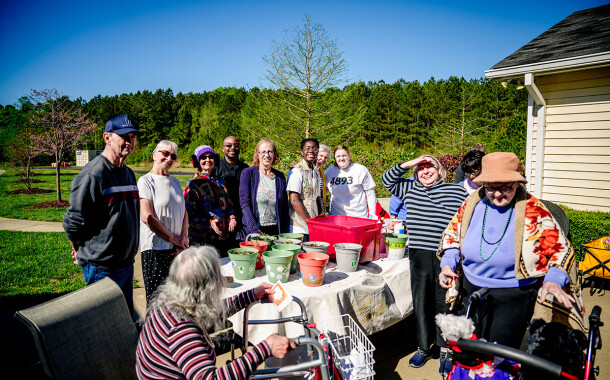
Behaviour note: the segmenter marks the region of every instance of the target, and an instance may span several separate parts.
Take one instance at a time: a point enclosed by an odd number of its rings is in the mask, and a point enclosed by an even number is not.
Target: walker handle
[[[491,355],[514,361],[521,364],[523,366],[542,371],[550,375],[554,378],[561,378],[562,374],[562,366],[536,356],[513,348],[498,344],[484,341],[459,339],[457,342],[457,346],[462,350]]]

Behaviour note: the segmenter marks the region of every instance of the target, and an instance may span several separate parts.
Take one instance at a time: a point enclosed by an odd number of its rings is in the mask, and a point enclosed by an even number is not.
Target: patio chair
[[[585,244],[580,245],[582,261],[579,262],[578,275],[581,286],[585,283],[589,283],[591,296],[596,292],[600,293],[605,290],[605,280],[610,278],[610,250],[606,249],[604,245],[604,241],[610,242],[610,237],[603,237]]]
[[[44,371],[49,377],[59,379],[135,379],[135,355],[138,339],[138,333],[120,288],[111,280],[107,278],[84,288],[39,305],[17,312],[14,317],[26,325],[33,335]]]

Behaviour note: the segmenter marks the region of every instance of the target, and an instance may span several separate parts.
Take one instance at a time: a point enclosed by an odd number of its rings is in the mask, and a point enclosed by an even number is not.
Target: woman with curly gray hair
[[[257,366],[270,356],[281,358],[295,346],[294,342],[277,334],[273,334],[244,355],[223,367],[216,368],[214,347],[207,330],[221,326],[227,315],[235,313],[258,299],[271,294],[271,285],[263,283],[255,288],[223,301],[222,294],[226,282],[221,274],[218,253],[212,246],[190,247],[179,254],[173,261],[166,283],[160,287],[156,296],[148,307],[146,319],[140,337],[136,354],[137,359],[136,370],[139,379],[173,378],[234,379],[247,379]]]

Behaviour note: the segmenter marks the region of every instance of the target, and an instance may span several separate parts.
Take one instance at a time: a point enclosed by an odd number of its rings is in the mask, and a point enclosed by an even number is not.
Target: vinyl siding
[[[536,77],[536,85],[547,103],[546,112],[546,120],[542,198],[557,203],[563,204],[575,209],[603,211],[610,212],[610,67],[593,69]],[[533,148],[531,157],[526,158],[531,162],[531,172],[526,174],[530,182],[530,191],[534,191],[540,182],[536,172],[537,117],[533,117]]]

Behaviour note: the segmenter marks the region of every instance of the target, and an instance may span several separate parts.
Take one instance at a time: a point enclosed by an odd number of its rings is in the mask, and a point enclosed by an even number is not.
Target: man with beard
[[[224,156],[220,161],[218,166],[215,169],[217,177],[221,178],[224,182],[230,199],[232,203],[232,208],[237,221],[237,225],[228,240],[234,242],[234,246],[238,246],[238,241],[244,241],[246,236],[242,221],[243,214],[240,206],[239,195],[240,176],[242,171],[249,166],[239,159],[240,149],[240,140],[233,136],[229,136],[224,139],[222,149]]]

